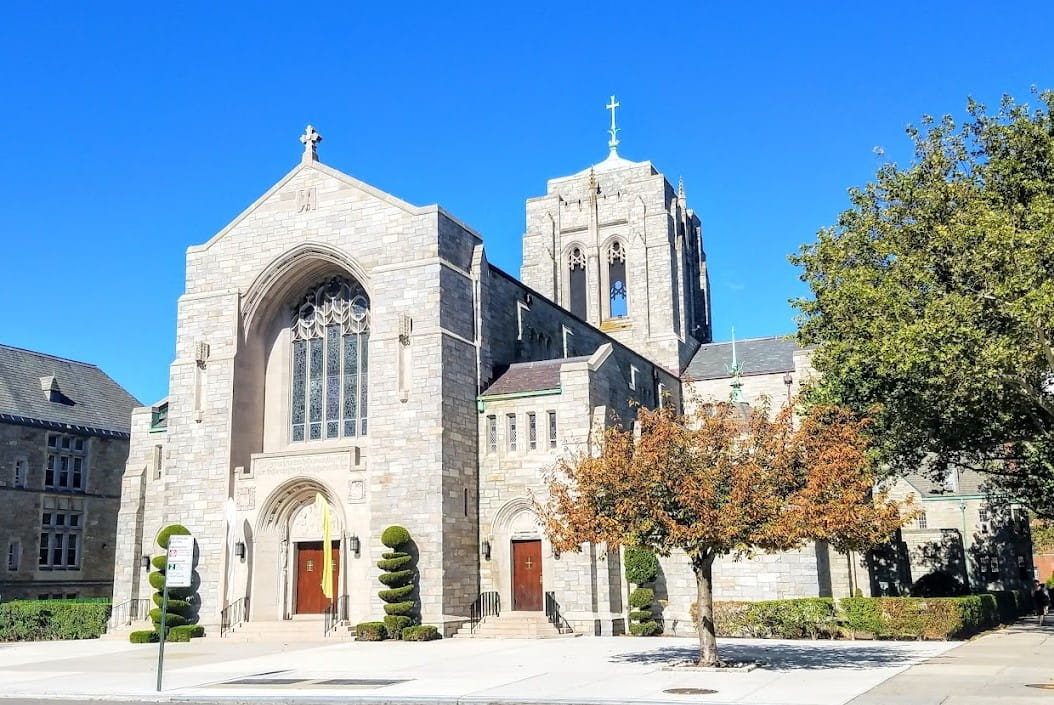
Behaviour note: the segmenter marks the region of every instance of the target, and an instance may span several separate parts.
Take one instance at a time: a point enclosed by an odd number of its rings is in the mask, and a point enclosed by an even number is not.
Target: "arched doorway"
[[[314,478],[301,477],[289,480],[273,491],[264,504],[257,524],[253,582],[254,588],[253,617],[259,619],[288,619],[296,615],[322,613],[329,605],[331,600],[323,595],[322,582],[326,560],[331,561],[333,598],[346,594],[346,558],[343,538],[346,522],[341,505],[326,485]],[[329,504],[330,533],[331,540],[328,556],[325,548],[322,515],[316,504],[318,494]]]
[[[495,577],[503,608],[514,611],[541,611],[547,582],[551,580],[552,551],[542,532],[540,523],[529,498],[521,497],[510,500],[495,513],[493,527],[494,539],[493,558],[498,568]]]

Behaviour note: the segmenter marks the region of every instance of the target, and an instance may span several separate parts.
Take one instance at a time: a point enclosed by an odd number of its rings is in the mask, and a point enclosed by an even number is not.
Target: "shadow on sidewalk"
[[[719,652],[722,659],[737,661],[759,661],[767,668],[778,670],[819,670],[833,668],[868,669],[905,665],[919,661],[918,654],[905,651],[891,643],[875,642],[865,646],[857,642],[832,642],[827,641],[798,644],[774,643],[767,645],[720,643]],[[618,654],[611,657],[611,663],[670,664],[695,660],[698,656],[698,648],[678,646],[660,648],[647,651]],[[837,648],[841,644],[853,644],[852,648]]]

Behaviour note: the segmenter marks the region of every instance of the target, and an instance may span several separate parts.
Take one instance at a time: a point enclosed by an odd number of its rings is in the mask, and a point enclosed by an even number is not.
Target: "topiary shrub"
[[[408,627],[402,630],[401,637],[402,641],[422,641],[435,640],[441,638],[437,628],[431,625],[419,625]]]
[[[356,640],[365,641],[380,641],[385,639],[387,635],[387,631],[384,622],[366,622],[355,625]]]
[[[411,625],[412,620],[409,616],[401,615],[385,615],[383,622],[389,639],[399,639],[403,630]]]
[[[185,629],[189,625],[178,625],[167,630],[166,641],[175,642],[189,642],[191,639],[191,632]]]
[[[393,549],[397,549],[401,546],[409,542],[411,538],[409,531],[403,527],[398,525],[393,525],[388,527],[382,532],[381,539],[382,544]]]
[[[151,562],[156,570],[149,574],[148,581],[156,591],[152,596],[152,600],[157,607],[149,612],[156,633],[160,635],[161,627],[162,605],[164,601],[165,573],[167,567],[167,550],[170,537],[176,535],[191,535],[190,531],[182,525],[174,524],[164,528],[159,532],[156,542],[166,553],[152,558]],[[166,639],[170,639],[173,629],[185,626],[192,619],[194,609],[190,601],[194,593],[193,588],[169,588],[167,607],[165,614]],[[191,638],[191,629],[179,632],[180,636],[172,640],[187,641]]]
[[[956,577],[945,571],[938,570],[920,577],[910,588],[910,596],[915,597],[954,597],[966,594],[963,584]]]
[[[382,572],[377,578],[387,589],[381,590],[377,595],[385,602],[384,609],[386,616],[383,623],[390,638],[399,639],[404,631],[413,624],[413,613],[417,604],[412,598],[415,587],[416,571],[413,567],[411,554],[397,549],[406,546],[411,540],[410,532],[402,526],[393,525],[385,528],[381,535],[381,543],[394,550],[382,554],[382,560],[375,563]]]
[[[159,636],[157,632],[153,630],[142,630],[140,631],[134,631],[129,634],[129,641],[134,644],[151,643],[155,643],[159,641]]]
[[[626,578],[629,583],[641,586],[654,582],[658,576],[659,562],[655,554],[644,548],[630,546],[625,549],[624,565]]]
[[[654,597],[654,590],[647,588],[639,587],[631,592],[629,596],[629,605],[634,608],[629,615],[630,621],[629,630],[632,635],[639,636],[651,636],[661,632],[661,627],[652,619],[653,615],[651,608]]]

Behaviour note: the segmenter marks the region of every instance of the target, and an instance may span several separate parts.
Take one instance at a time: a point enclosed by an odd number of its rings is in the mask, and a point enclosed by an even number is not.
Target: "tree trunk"
[[[712,552],[708,552],[702,556],[693,557],[692,562],[697,584],[697,631],[700,649],[698,665],[715,667],[719,665],[713,609],[712,580],[712,564],[715,557]]]

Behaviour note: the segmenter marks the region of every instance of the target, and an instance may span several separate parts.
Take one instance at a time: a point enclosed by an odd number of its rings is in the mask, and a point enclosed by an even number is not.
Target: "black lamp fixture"
[[[140,565],[143,570],[149,570],[151,563],[151,557],[148,555],[143,555],[140,560]]]
[[[491,559],[491,544],[489,540],[483,540],[481,544],[481,554],[484,559],[488,561]]]
[[[234,553],[237,558],[244,560],[246,555],[246,544],[242,541],[237,541],[234,546]]]
[[[786,372],[783,376],[783,383],[789,387],[793,382],[793,377],[790,372]]]
[[[348,540],[348,545],[350,550],[357,559],[360,555],[361,545],[360,539],[355,535],[351,535]]]

